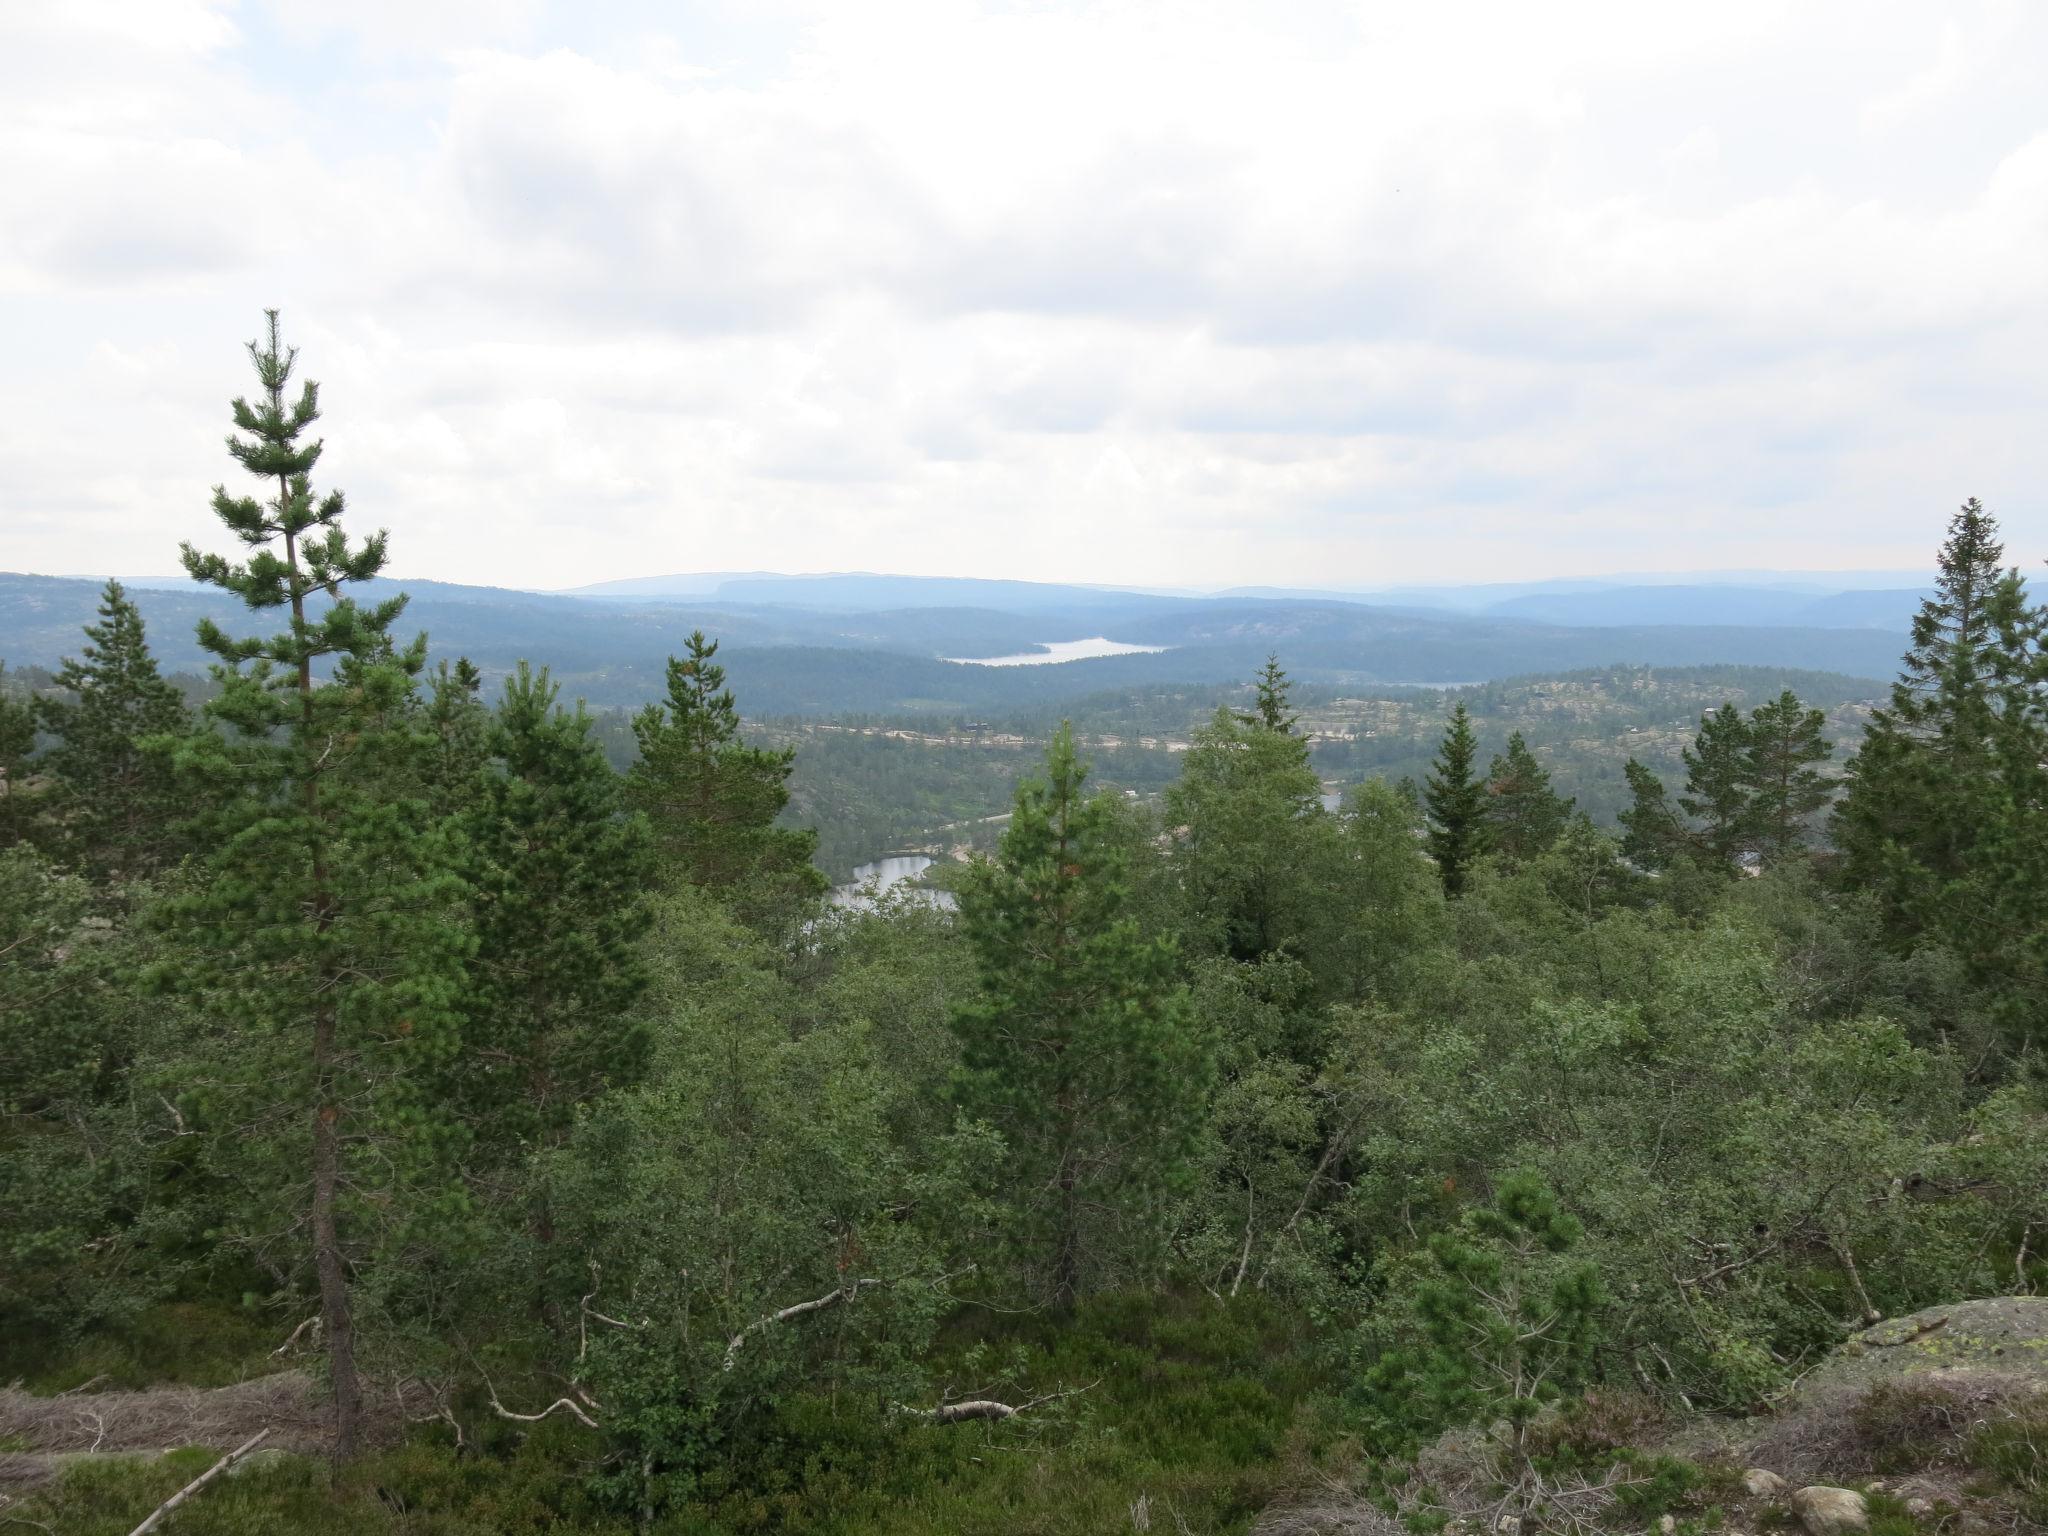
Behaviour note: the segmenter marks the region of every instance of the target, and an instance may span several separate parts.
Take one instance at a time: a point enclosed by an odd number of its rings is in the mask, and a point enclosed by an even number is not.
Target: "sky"
[[[2026,565],[2048,557],[2048,14],[2035,0],[1484,4],[1158,3],[553,3],[513,0],[0,0],[0,570],[143,575],[175,571],[178,541],[228,547],[208,508],[232,397],[253,387],[242,345],[275,305],[323,399],[321,486],[346,490],[353,526],[389,528],[395,574],[537,589],[673,571],[851,569],[1139,584],[1364,586],[1650,570],[1924,568],[1959,500],[1982,496]]]

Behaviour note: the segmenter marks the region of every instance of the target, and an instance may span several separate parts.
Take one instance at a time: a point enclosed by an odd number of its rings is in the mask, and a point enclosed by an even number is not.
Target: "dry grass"
[[[1928,1373],[1813,1397],[1773,1423],[1749,1451],[1750,1463],[1777,1472],[1793,1483],[1878,1474],[1933,1473],[1960,1466],[1969,1437],[1986,1425],[2014,1419],[2042,1400],[2038,1387],[2023,1378],[1976,1370]]]

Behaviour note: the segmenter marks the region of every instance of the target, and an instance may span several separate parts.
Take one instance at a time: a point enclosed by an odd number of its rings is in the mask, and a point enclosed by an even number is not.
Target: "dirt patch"
[[[325,1395],[304,1372],[286,1372],[216,1389],[168,1387],[136,1391],[78,1392],[47,1398],[12,1389],[0,1390],[0,1443],[12,1448],[0,1455],[0,1485],[21,1486],[45,1481],[70,1460],[92,1455],[151,1454],[192,1444],[230,1449],[266,1427],[272,1431],[268,1444],[286,1452],[319,1453],[326,1448],[329,1432]]]

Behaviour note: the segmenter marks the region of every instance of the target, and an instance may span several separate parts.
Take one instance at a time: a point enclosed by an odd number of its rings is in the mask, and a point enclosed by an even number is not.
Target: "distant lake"
[[[934,859],[923,855],[892,855],[855,868],[852,883],[834,887],[829,898],[833,905],[870,911],[877,906],[880,898],[896,887],[915,880],[934,864]],[[946,910],[953,910],[958,903],[950,892],[914,887],[908,894],[920,903]]]
[[[1042,650],[990,658],[941,658],[957,664],[992,666],[1040,665],[1120,655],[1161,653],[1169,647],[1116,642],[1102,636],[1074,641],[1044,643]]]

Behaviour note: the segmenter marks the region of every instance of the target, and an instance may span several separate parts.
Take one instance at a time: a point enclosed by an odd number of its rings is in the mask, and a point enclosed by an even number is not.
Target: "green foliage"
[[[1938,592],[1922,606],[1902,673],[1847,768],[1848,788],[1832,823],[1847,883],[1878,898],[1895,945],[1938,939],[1964,958],[1974,979],[1996,991],[2009,1028],[2037,1041],[2048,1022],[2043,1002],[2048,946],[2039,917],[2048,894],[2048,834],[2042,827],[2048,795],[2048,655],[2042,647],[2048,616],[2030,604],[2018,571],[2004,571],[1996,521],[1972,497],[1953,518],[1943,547]]]
[[[144,1160],[125,1130],[126,1073],[150,1020],[135,985],[137,961],[133,934],[103,913],[86,881],[64,873],[25,845],[0,850],[0,1130],[0,1334],[24,1347],[76,1340],[82,1332],[115,1322],[169,1281],[164,1271],[124,1276],[117,1255],[103,1252],[113,1228],[138,1197]]]
[[[1455,708],[1439,749],[1434,769],[1425,781],[1424,802],[1428,817],[1428,847],[1436,860],[1446,896],[1462,895],[1469,867],[1488,847],[1488,829],[1485,817],[1486,785],[1473,773],[1478,744],[1462,701]]]
[[[1292,734],[1299,722],[1299,717],[1288,712],[1288,699],[1293,685],[1278,663],[1277,655],[1270,655],[1254,682],[1255,700],[1252,711],[1238,713],[1236,717],[1242,724],[1284,734]]]
[[[1632,758],[1624,768],[1632,805],[1619,817],[1625,833],[1624,852],[1642,868],[1660,871],[1691,859],[1727,873],[1747,862],[1759,868],[1779,865],[1804,855],[1812,843],[1812,823],[1833,797],[1834,785],[1816,766],[1831,757],[1833,747],[1824,737],[1825,713],[1807,707],[1787,688],[1744,717],[1731,702],[1705,714],[1692,745],[1681,753],[1688,779],[1674,809],[1658,776]]]
[[[1601,1311],[1609,1304],[1594,1264],[1571,1256],[1583,1230],[1539,1176],[1516,1172],[1501,1179],[1489,1204],[1468,1208],[1456,1228],[1435,1232],[1403,1306],[1415,1315],[1415,1338],[1383,1353],[1364,1378],[1363,1391],[1383,1435],[1398,1445],[1460,1425],[1499,1426],[1516,1449],[1526,1449],[1531,1424],[1542,1409],[1582,1389],[1591,1367]]]
[[[1833,748],[1824,738],[1825,713],[1805,708],[1789,688],[1750,716],[1744,776],[1750,793],[1747,810],[1749,843],[1767,867],[1803,854],[1810,842],[1809,826],[1833,799],[1834,785],[1817,767],[1831,757]]]
[[[1182,760],[1180,777],[1165,793],[1165,819],[1173,831],[1175,869],[1182,910],[1176,923],[1194,954],[1222,954],[1244,962],[1281,952],[1327,961],[1341,915],[1318,887],[1317,873],[1334,875],[1342,856],[1337,828],[1320,806],[1321,784],[1309,765],[1307,745],[1297,736],[1221,711],[1195,734]]]
[[[1555,794],[1548,772],[1529,748],[1520,730],[1510,733],[1505,754],[1494,757],[1487,774],[1483,814],[1488,848],[1511,863],[1526,861],[1550,849],[1570,820],[1573,801]]]
[[[715,659],[718,646],[699,631],[691,635],[685,657],[668,659],[666,703],[650,705],[632,720],[640,755],[627,778],[627,800],[650,821],[664,879],[716,892],[733,900],[759,922],[785,922],[826,884],[810,863],[816,836],[776,824],[788,800],[793,750],[753,747],[740,740],[736,702]]]
[[[1045,777],[1022,784],[997,858],[981,866],[961,894],[961,921],[978,961],[979,989],[953,1015],[962,1053],[961,1106],[1002,1133],[1009,1153],[1004,1188],[1013,1215],[1012,1236],[1032,1295],[1065,1305],[1150,1263],[1158,1240],[1156,1195],[1183,1174],[1208,1074],[1208,1045],[1189,1029],[1171,941],[1143,936],[1122,910],[1128,859],[1108,800],[1086,795],[1070,732],[1062,729],[1048,750]]]
[[[42,765],[56,783],[55,840],[66,858],[104,881],[152,877],[183,851],[177,829],[185,814],[165,751],[152,749],[189,730],[189,714],[179,690],[162,678],[147,644],[140,612],[117,581],[108,581],[99,610],[101,623],[87,627],[82,659],[66,659],[54,679],[56,691],[37,698],[37,713],[42,729],[58,738]]]
[[[594,1266],[575,1289],[588,1292],[571,1368],[606,1406],[606,1433],[627,1452],[606,1486],[628,1508],[692,1499],[722,1460],[755,1442],[776,1402],[810,1387],[848,1393],[870,1403],[914,1398],[923,1387],[923,1354],[949,1301],[948,1260],[976,1234],[977,1190],[998,1153],[983,1131],[946,1125],[930,1132],[894,1066],[892,1035],[881,1020],[805,1001],[763,942],[698,893],[686,889],[664,900],[655,941],[664,961],[654,991],[660,1054],[645,1086],[612,1096],[582,1120],[571,1142],[542,1165],[561,1245]]]
[[[618,779],[593,741],[587,714],[557,707],[558,689],[547,676],[522,665],[507,686],[483,743],[489,762],[475,777],[462,820],[475,951],[467,972],[464,1086],[483,1135],[507,1145],[550,1145],[570,1126],[577,1108],[611,1085],[633,1081],[642,1069],[649,1040],[632,1007],[646,982],[640,940],[648,925],[644,896],[653,868],[645,821],[623,814]]]
[[[0,849],[27,838],[39,810],[37,793],[31,784],[30,758],[36,743],[36,716],[31,700],[17,697],[7,683],[6,665],[0,662]]]

